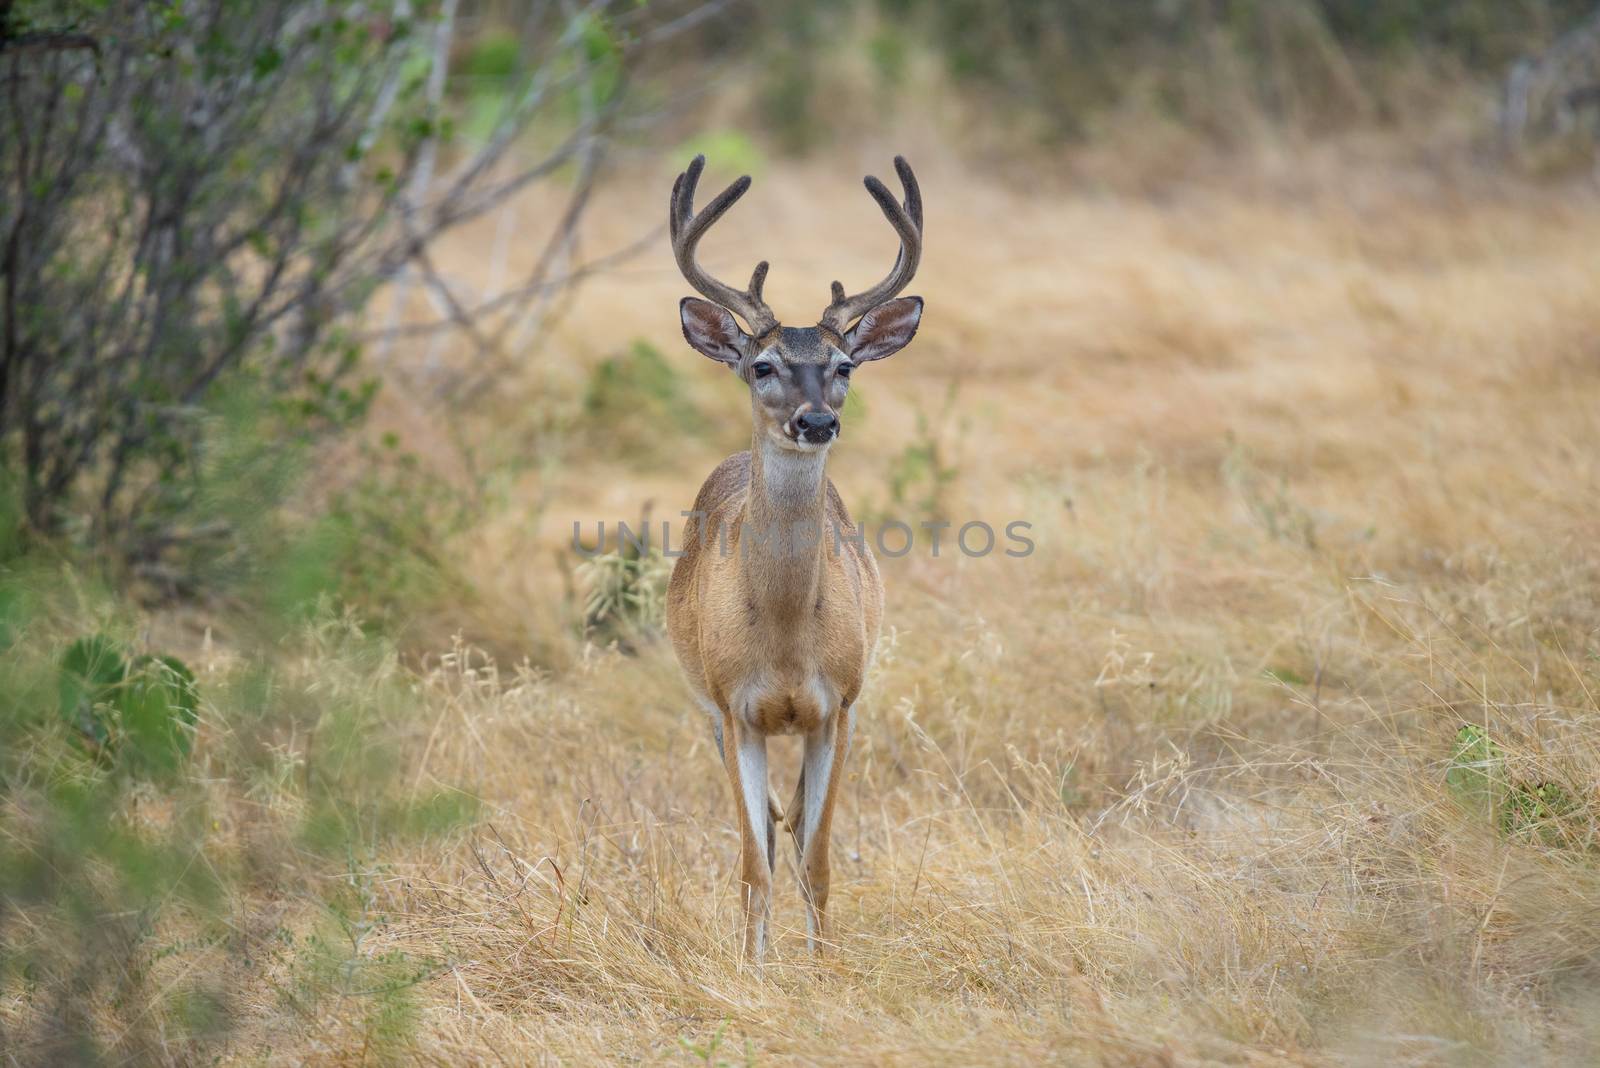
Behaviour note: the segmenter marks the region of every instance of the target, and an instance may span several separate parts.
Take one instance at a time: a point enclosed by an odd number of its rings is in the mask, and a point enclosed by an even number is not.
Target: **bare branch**
[[[99,55],[101,43],[94,37],[85,33],[70,31],[34,31],[6,37],[0,37],[0,53],[37,53],[59,51],[86,50]]]

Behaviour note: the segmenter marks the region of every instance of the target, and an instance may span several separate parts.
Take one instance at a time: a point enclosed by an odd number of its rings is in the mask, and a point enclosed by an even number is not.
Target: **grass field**
[[[891,607],[876,674],[865,699],[835,841],[837,950],[810,960],[791,865],[780,860],[775,959],[759,974],[738,968],[736,837],[725,779],[662,642],[631,655],[588,647],[560,669],[531,675],[452,658],[429,676],[431,723],[416,774],[468,786],[485,806],[471,841],[390,860],[383,944],[451,962],[423,997],[415,1052],[436,1060],[958,1063],[1587,1063],[1600,1048],[1600,807],[1600,512],[1600,258],[1600,219],[1589,190],[1528,186],[1461,166],[1433,168],[1349,144],[1312,159],[1266,156],[1148,192],[1004,186],[929,152],[916,157],[929,205],[924,327],[912,350],[868,370],[829,469],[858,514],[1031,522],[1038,550],[1026,559],[915,553],[883,564]],[[642,337],[661,349],[704,427],[661,418],[629,449],[584,437],[461,544],[465,571],[500,593],[502,613],[533,629],[561,587],[555,561],[573,523],[674,514],[747,427],[742,389],[677,341],[672,309],[683,288],[663,248],[586,287],[550,352],[530,361],[491,410],[570,406],[594,361]],[[827,281],[881,271],[892,240],[857,187],[858,160],[773,169],[709,244],[706,256],[727,274],[770,256],[774,305],[796,322],[821,310]],[[601,239],[654,224],[669,176],[666,169],[611,193]],[[352,1035],[303,1033],[295,1049],[339,1058]],[[780,744],[773,755],[783,794],[799,756]]]
[[[1030,557],[882,556],[888,612],[834,827],[833,950],[811,959],[790,856],[780,851],[772,958],[760,972],[739,966],[737,842],[725,776],[664,641],[581,642],[571,637],[571,524],[674,516],[749,427],[743,387],[680,342],[674,307],[685,292],[664,243],[583,287],[542,351],[528,354],[478,402],[464,429],[529,454],[472,526],[447,544],[451,566],[476,593],[421,620],[426,664],[347,653],[329,636],[295,668],[307,691],[359,703],[371,692],[405,692],[390,778],[410,797],[453,786],[476,798],[475,819],[421,844],[384,846],[349,884],[360,914],[349,960],[420,962],[392,1037],[357,990],[300,1011],[283,994],[301,959],[282,949],[245,983],[233,1055],[266,1062],[583,1063],[1590,1064],[1600,1053],[1600,218],[1590,186],[1541,183],[1354,140],[1207,164],[1155,184],[981,173],[930,145],[907,145],[928,201],[923,328],[910,350],[863,371],[829,470],[857,516],[1032,523]],[[715,271],[740,278],[757,257],[774,261],[767,292],[781,316],[811,322],[835,277],[859,284],[887,269],[894,244],[857,179],[886,171],[895,146],[767,168],[702,253]],[[673,165],[663,160],[610,187],[594,211],[593,248],[615,247],[662,221]],[[491,219],[439,256],[455,277],[525,269],[537,250],[514,245],[497,268]],[[402,394],[379,415],[446,473],[459,461]],[[253,914],[301,939],[324,922],[294,897],[261,892]],[[240,835],[289,795],[219,783]],[[595,368],[642,339],[668,368],[620,362],[621,386],[599,398]],[[776,742],[778,794],[788,796],[800,750]],[[224,647],[199,663],[202,685],[230,671]],[[305,737],[282,738],[287,762],[311,760]],[[180,978],[192,957],[178,952],[157,970]],[[499,660],[447,643],[456,630]]]

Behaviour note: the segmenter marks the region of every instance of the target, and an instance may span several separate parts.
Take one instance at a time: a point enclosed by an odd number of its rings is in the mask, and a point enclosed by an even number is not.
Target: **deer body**
[[[766,734],[802,734],[823,727],[835,710],[853,704],[863,685],[882,614],[883,589],[869,548],[858,540],[839,494],[824,474],[822,456],[790,454],[761,443],[724,461],[702,487],[668,594],[668,629],[694,695]],[[779,545],[757,531],[799,531],[798,544]]]
[[[748,177],[734,184],[697,215],[691,209],[702,157],[674,185],[671,218],[675,254],[687,280],[716,303],[687,298],[679,305],[685,336],[693,348],[729,367],[751,386],[753,447],[722,462],[700,488],[668,590],[668,632],[692,693],[709,717],[734,795],[740,833],[746,955],[759,962],[765,951],[777,826],[782,821],[794,837],[811,948],[820,950],[825,936],[831,817],[852,730],[855,703],[864,684],[881,623],[884,592],[875,562],[824,469],[851,374],[860,363],[889,356],[911,340],[921,316],[921,298],[891,299],[909,280],[920,252],[921,204],[914,177],[903,160],[895,160],[907,194],[902,206],[873,178],[866,185],[902,237],[901,254],[889,279],[853,298],[834,282],[834,301],[815,328],[781,328],[760,297],[768,265],[759,264],[746,291],[736,291],[703,273],[693,256],[703,232],[748,188]],[[771,794],[767,770],[767,738],[785,734],[802,735],[805,753],[794,799],[785,814]],[[740,329],[731,312],[744,317],[750,332]]]
[[[836,783],[830,771],[842,764],[851,733],[853,706],[865,680],[882,613],[883,589],[870,550],[852,540],[835,547],[829,534],[808,545],[778,547],[751,533],[759,529],[849,529],[850,521],[836,490],[823,474],[821,457],[795,458],[761,446],[725,460],[705,483],[695,503],[696,515],[668,590],[668,630],[692,692],[710,716],[727,771],[739,801],[742,871],[747,899],[746,944],[756,956],[764,943],[779,812],[769,797],[764,741],[772,735],[799,734],[806,740],[806,761],[789,812],[807,898],[808,933],[813,941],[821,937],[829,882],[826,844]],[[808,768],[814,797],[806,797]],[[822,845],[807,851],[807,838]]]

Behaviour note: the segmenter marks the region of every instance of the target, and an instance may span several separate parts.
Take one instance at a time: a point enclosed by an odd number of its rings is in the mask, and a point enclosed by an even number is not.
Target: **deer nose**
[[[838,417],[830,411],[810,410],[799,416],[796,421],[800,436],[809,442],[818,443],[829,441],[838,432],[839,424]]]

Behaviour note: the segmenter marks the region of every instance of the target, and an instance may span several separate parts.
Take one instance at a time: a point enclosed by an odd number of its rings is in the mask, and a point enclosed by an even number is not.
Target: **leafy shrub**
[[[443,785],[420,789],[402,741],[417,725],[417,678],[400,670],[393,650],[341,617],[315,618],[283,641],[286,658],[258,648],[241,665],[205,675],[204,745],[195,745],[201,688],[186,666],[170,657],[132,656],[107,634],[61,640],[62,627],[116,614],[114,605],[60,594],[80,582],[72,573],[36,571],[26,580],[15,567],[0,572],[0,591],[37,582],[27,597],[12,597],[15,640],[0,661],[0,1006],[0,1047],[17,1063],[190,1063],[220,1059],[261,994],[275,989],[296,1027],[349,1029],[386,1060],[400,1056],[416,1016],[411,991],[439,969],[434,960],[371,951],[365,938],[386,922],[375,855],[389,843],[440,838],[474,822],[476,799]],[[287,898],[299,904],[287,915],[263,903]]]
[[[305,413],[345,421],[361,407],[345,383],[359,353],[329,328],[364,299],[392,241],[378,224],[393,207],[408,158],[428,129],[414,89],[395,111],[378,108],[386,84],[400,85],[412,54],[407,21],[394,18],[382,31],[338,5],[210,0],[198,5],[8,3],[9,32],[48,36],[69,26],[87,46],[29,49],[10,59],[19,98],[0,123],[0,183],[19,194],[4,201],[0,226],[11,250],[0,268],[9,291],[0,386],[0,457],[18,477],[28,521],[40,531],[61,531],[76,522],[99,534],[136,537],[164,531],[192,500],[209,410],[217,385],[246,370],[275,395],[295,399]]]
[[[1469,68],[1496,70],[1515,59],[1531,45],[1594,11],[1591,0],[1454,0],[1448,4],[1425,0],[1319,0],[1316,6],[1337,38],[1351,47],[1396,51],[1431,49],[1452,55]]]
[[[828,54],[828,43],[837,39],[841,4],[835,0],[824,0],[818,3],[774,5],[768,26],[771,41],[761,64],[761,79],[757,86],[756,106],[763,125],[785,153],[798,154],[817,147],[833,130],[813,105],[825,76],[820,63]]]
[[[952,457],[964,432],[964,425],[956,416],[956,406],[959,390],[957,383],[952,382],[940,411],[933,417],[919,408],[916,414],[916,433],[891,460],[887,476],[890,505],[887,517],[907,522],[916,519],[938,519],[949,515],[948,493],[961,474]]]
[[[205,478],[231,393],[246,389],[278,406],[271,451],[317,440],[360,419],[376,387],[361,374],[362,348],[347,329],[379,284],[408,269],[438,233],[482,215],[514,192],[583,154],[592,173],[622,85],[622,54],[602,10],[532,12],[519,38],[522,59],[491,39],[475,62],[503,82],[494,114],[450,181],[430,190],[439,146],[454,130],[453,102],[441,89],[449,5],[343,0],[200,0],[176,5],[125,0],[20,0],[0,6],[0,42],[11,96],[0,120],[0,443],[0,468],[15,487],[28,530],[109,544],[138,559],[195,535],[190,510],[210,490]],[[513,165],[506,157],[518,134],[536,121],[561,134],[551,156]],[[564,71],[547,94],[526,92],[539,72]],[[204,538],[225,543],[230,530],[205,525]]]
[[[459,607],[471,600],[471,584],[444,552],[450,539],[468,528],[477,513],[472,486],[458,485],[424,467],[416,455],[403,451],[391,437],[375,448],[363,450],[362,474],[329,501],[326,512],[307,534],[307,551],[295,561],[308,594],[323,589],[357,609],[364,620],[396,633],[415,613],[433,610],[448,602]]]

